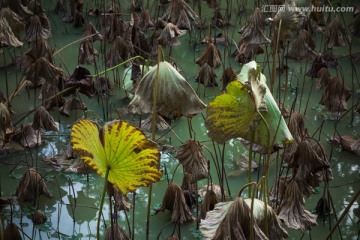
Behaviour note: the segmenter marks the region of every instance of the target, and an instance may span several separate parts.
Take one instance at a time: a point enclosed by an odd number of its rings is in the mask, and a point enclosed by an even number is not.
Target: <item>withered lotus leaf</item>
[[[305,30],[301,30],[299,35],[298,36],[292,43],[289,50],[288,57],[293,58],[291,59],[301,60],[307,58],[309,58],[313,59],[317,55],[314,51],[315,47],[315,42],[312,37],[310,33],[309,33]]]
[[[251,218],[251,211],[249,207],[242,197],[237,197],[234,201],[226,202],[221,202],[215,205],[214,210],[208,212],[205,219],[200,221],[200,230],[206,240],[243,240],[250,239],[250,231],[252,230],[254,235],[254,239],[263,240],[269,240],[259,227],[255,219],[254,224],[253,230],[250,226]]]
[[[113,223],[106,231],[105,236],[105,240],[130,240],[130,238],[125,231],[125,230],[120,227],[117,223]],[[112,235],[113,231],[115,236],[113,237]]]
[[[165,27],[162,31],[159,38],[158,39],[159,44],[163,45],[164,46],[168,46],[172,47],[181,45],[180,44],[180,41],[178,41],[177,37],[180,37],[186,34],[186,30],[181,30],[175,25],[171,23],[167,23]]]
[[[191,30],[191,22],[196,19],[198,18],[197,14],[193,11],[189,5],[183,0],[171,0],[170,4],[163,17],[164,20],[174,23],[178,28],[183,29],[187,29]]]
[[[53,56],[51,50],[48,45],[47,40],[40,37],[38,39],[30,43],[30,48],[26,51],[24,55],[21,59],[21,65],[20,67],[25,70],[26,73],[28,68],[29,70],[28,71],[34,71],[34,69],[32,69],[34,66],[33,64],[42,57],[46,59],[49,63],[53,63]]]
[[[324,33],[326,40],[328,48],[332,48],[334,46],[345,46],[345,45],[350,43],[351,39],[350,38],[347,34],[345,29],[336,16],[327,26]]]
[[[20,16],[7,7],[0,9],[0,19],[7,21],[11,29],[13,34],[17,37],[19,37],[20,34],[25,28],[24,24],[21,21],[21,20]]]
[[[83,37],[87,37],[92,36],[90,39],[93,41],[100,40],[98,41],[102,41],[104,37],[96,30],[94,25],[90,22],[89,22],[87,23],[86,23],[85,27],[85,31],[83,35]]]
[[[104,77],[105,76],[100,76],[102,77],[97,78],[95,82],[95,90],[97,95],[103,97],[107,97],[113,89],[112,88],[109,79]]]
[[[295,229],[300,229],[303,231],[310,230],[313,226],[317,225],[316,218],[317,220],[317,216],[311,213],[304,208],[304,199],[302,194],[296,181],[292,181],[287,185],[286,189],[281,206],[280,207],[278,216],[287,227]]]
[[[59,130],[59,123],[55,122],[53,118],[47,110],[42,106],[41,106],[37,108],[34,114],[33,121],[32,125],[33,129],[37,130],[54,131],[58,132]]]
[[[235,52],[235,61],[239,62],[244,64],[249,62],[250,61],[254,60],[256,55],[262,54],[265,52],[259,44],[250,44],[246,43],[243,39],[241,39],[238,44],[238,48]]]
[[[218,86],[217,82],[216,81],[216,75],[212,68],[206,63],[204,63],[201,67],[199,72],[196,78],[195,77],[195,81],[200,83],[204,85],[206,87]]]
[[[10,25],[8,21],[4,18],[0,18],[0,48],[5,47],[19,47],[23,45],[23,43],[17,38],[12,30]]]
[[[129,107],[130,112],[138,114],[151,113],[153,110],[154,95],[155,87],[157,87],[156,106],[156,110],[159,115],[172,119],[183,116],[187,117],[191,117],[201,112],[202,109],[206,106],[197,95],[191,86],[177,70],[169,63],[165,61],[160,61],[155,67],[148,71],[140,82],[135,93],[134,99],[130,102]],[[157,77],[157,67],[158,71],[158,80]]]
[[[58,79],[64,76],[64,73],[62,69],[57,67],[49,62],[48,60],[43,57],[41,57],[34,63],[30,67],[26,69],[24,74],[26,78],[34,83],[33,81],[39,79],[39,77],[43,78],[48,82],[53,84],[57,84],[58,83]]]
[[[350,152],[357,154],[359,157],[360,155],[360,140],[357,139],[351,136],[345,135],[340,137],[340,142],[343,149]]]
[[[262,13],[259,8],[255,8],[255,9],[249,20],[246,25],[242,28],[241,33],[242,31],[242,39],[248,44],[258,44],[258,45],[270,43],[271,41],[266,37],[264,32],[265,20]]]
[[[324,57],[323,55],[320,55],[316,57],[312,63],[312,65],[310,69],[306,72],[306,76],[313,77],[311,78],[316,78],[320,69],[324,68],[323,67],[327,68],[328,67]]]
[[[325,105],[326,109],[332,112],[339,112],[346,111],[347,109],[347,100],[350,98],[351,94],[350,90],[345,86],[338,76],[334,76],[336,77],[331,78],[330,82],[326,85],[324,92],[320,101],[320,104]]]
[[[39,130],[37,130],[33,129],[31,122],[30,124],[27,124],[21,127],[21,129],[17,131],[18,132],[14,135],[14,139],[19,140],[22,146],[25,147],[33,148],[37,146],[41,145],[42,141],[41,135]]]
[[[85,68],[78,66],[74,71],[73,73],[65,83],[65,88],[73,88],[73,91],[67,93],[69,94],[74,93],[78,90],[81,94],[82,93],[91,98],[95,95],[95,90],[93,80],[92,81],[92,76],[89,71]]]
[[[97,50],[94,47],[91,40],[85,40],[80,43],[78,58],[78,63],[81,64],[94,64],[96,57],[98,54]]]
[[[43,176],[34,168],[29,168],[24,174],[21,179],[16,190],[16,194],[19,201],[22,202],[31,201],[35,200],[38,196],[42,194],[50,198],[52,198],[52,197],[48,190]]]
[[[213,190],[209,189],[206,193],[203,200],[202,201],[200,209],[200,219],[205,219],[207,212],[212,210],[214,209],[216,204],[220,201],[216,194]]]
[[[207,46],[207,47],[201,55],[196,61],[197,64],[201,66],[206,63],[211,67],[214,68],[221,66],[221,53],[213,43],[209,43]]]
[[[299,23],[304,16],[299,10],[300,9],[294,8],[296,3],[292,2],[285,2],[284,7],[276,13],[273,23],[274,29],[272,37],[272,44],[276,44],[278,37],[281,42],[282,41],[287,38],[291,37],[293,31],[297,28]],[[279,26],[280,28],[280,33],[279,38],[278,36]],[[281,23],[281,28],[280,25],[280,21]]]
[[[161,208],[157,209],[156,208],[156,212],[168,210],[171,211],[171,221],[175,223],[183,224],[184,223],[193,221],[193,218],[190,210],[186,203],[186,202],[183,191],[176,183],[172,182],[171,182],[167,188],[164,196],[163,199]]]
[[[40,210],[36,210],[36,211],[28,216],[32,221],[34,225],[37,225],[45,223],[47,220],[47,216]]]
[[[63,105],[59,110],[60,113],[68,117],[70,116],[71,111],[76,110],[87,110],[87,106],[81,101],[76,98],[77,97],[72,97],[71,99],[67,100],[66,101]]]
[[[177,151],[175,156],[183,166],[186,173],[187,172],[191,174],[190,184],[191,183],[193,183],[197,181],[208,177],[209,172],[208,171],[208,161],[205,157],[199,142],[197,141],[192,140],[188,140],[185,144],[181,145]]]
[[[226,86],[232,81],[236,80],[237,78],[237,76],[235,72],[232,67],[227,67],[224,71],[221,79],[222,81],[222,91],[226,91]]]
[[[139,24],[139,28],[144,30],[147,29],[152,28],[154,27],[154,23],[152,22],[150,13],[148,9],[145,9],[141,15],[140,18]]]
[[[156,114],[155,121],[156,126],[156,130],[162,131],[167,129],[169,128],[169,124],[166,123],[166,122],[160,115]],[[147,118],[141,121],[141,128],[147,131],[152,131],[152,124],[153,118],[151,114],[147,117]]]
[[[11,223],[8,224],[4,231],[4,240],[6,239],[17,240],[22,240],[22,238],[20,232],[20,231],[17,225],[11,222]]]
[[[316,89],[322,89],[322,88],[327,86],[331,81],[331,77],[328,68],[324,67],[320,69],[317,74]]]
[[[43,85],[42,83],[41,93],[41,97],[43,106],[49,111],[50,110],[54,107],[56,106],[59,107],[63,106],[63,105],[65,102],[66,101],[60,93],[59,95],[59,89],[57,85],[51,84],[47,82],[46,81]]]
[[[108,52],[106,56],[106,65],[107,67],[111,67],[117,65],[122,62],[130,58],[132,51],[131,47],[128,42],[125,41],[121,36],[117,36],[111,43]]]
[[[0,137],[3,138],[4,138],[6,134],[12,127],[10,115],[10,113],[8,109],[4,103],[0,102]]]
[[[34,15],[30,17],[27,21],[25,25],[25,35],[22,40],[24,41],[22,42],[31,42],[36,40],[40,37],[44,39],[47,39],[51,37],[51,34],[50,23],[48,19],[44,13],[40,15]]]

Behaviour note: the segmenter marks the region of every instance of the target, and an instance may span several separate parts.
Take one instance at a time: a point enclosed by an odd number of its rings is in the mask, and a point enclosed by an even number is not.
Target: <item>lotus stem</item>
[[[145,61],[146,62],[148,61],[141,56],[136,56],[131,58],[130,58],[125,61],[124,61],[121,63],[105,70],[101,72],[94,75],[92,75],[92,77],[96,77],[109,71],[117,68],[124,65],[125,64],[139,58]]]
[[[353,197],[341,215],[338,220],[335,224],[326,238],[326,240],[330,239],[333,233],[343,219],[351,208],[355,201],[356,201],[360,194],[360,188],[355,195]]]
[[[100,240],[100,225],[102,213],[104,202],[106,190],[108,181],[108,177],[110,168],[107,168],[105,175],[105,181],[102,194],[100,206],[98,219],[97,224],[97,240]]]
[[[248,183],[241,188],[238,194],[238,197],[240,197],[244,189],[246,189],[246,188],[254,185],[255,187],[256,183],[257,182],[251,182],[249,183]]]
[[[273,55],[272,73],[271,81],[271,85],[270,90],[272,94],[274,86],[275,78],[275,72],[276,72],[275,68],[276,56],[278,51],[278,47],[280,38],[280,34],[282,23],[282,19],[280,19],[278,28],[277,37],[276,45],[274,54]]]
[[[68,44],[63,47],[57,51],[52,55],[54,55],[58,54],[66,48],[73,45],[77,43],[88,39],[91,38],[97,34],[98,33],[94,33],[94,34],[84,37]]]

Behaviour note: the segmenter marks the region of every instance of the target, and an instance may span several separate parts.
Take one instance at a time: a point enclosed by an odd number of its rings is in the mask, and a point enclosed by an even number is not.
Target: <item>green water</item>
[[[24,239],[96,239],[96,224],[103,180],[95,174],[83,175],[67,174],[55,171],[41,160],[45,157],[57,155],[66,147],[69,141],[69,134],[72,123],[85,115],[84,111],[74,111],[68,118],[60,115],[55,108],[51,113],[55,120],[60,123],[60,132],[47,132],[43,134],[43,144],[37,148],[11,152],[7,155],[0,158],[1,196],[7,197],[13,195],[27,164],[37,167],[47,180],[47,185],[54,198],[40,197],[38,207],[49,217],[45,224],[34,227],[31,221],[26,216],[34,210],[30,205],[14,205],[13,213],[13,221],[21,228]],[[359,156],[332,147],[328,140],[334,133],[334,120],[329,119],[329,114],[316,110],[323,91],[316,91],[311,79],[303,75],[310,67],[312,62],[300,62],[289,60],[289,78],[290,88],[285,97],[287,105],[291,105],[295,97],[295,86],[299,93],[295,108],[305,113],[306,125],[311,136],[323,122],[321,134],[317,133],[314,137],[321,140],[327,155],[332,157],[330,161],[334,177],[330,184],[330,190],[338,218],[360,186]],[[188,80],[197,91],[206,104],[221,92],[220,87],[206,88],[199,86],[194,80],[199,69],[194,62],[205,48],[204,44],[194,48],[195,40],[200,38],[198,32],[180,38],[181,46],[173,48],[171,56]],[[138,126],[139,117],[124,115],[127,104],[124,91],[114,84],[114,89],[108,99],[103,102],[95,97],[91,99],[81,95],[89,110],[86,114],[89,118],[103,117],[104,104],[110,112],[105,121],[120,117]],[[43,6],[52,25],[52,38],[48,40],[49,45],[58,49],[80,38],[84,30],[62,22],[62,12],[58,15],[53,12],[55,1],[43,1]],[[121,212],[119,216],[119,224],[129,233],[128,225],[135,217],[135,239],[145,239],[146,211],[148,196],[148,188],[140,188],[136,194],[136,208],[134,217],[131,210],[125,214]],[[38,98],[39,90],[23,90],[14,99],[12,103],[13,117],[16,121],[20,119],[23,113],[32,110],[42,102]],[[158,132],[158,136],[166,135],[162,138],[162,142],[177,147],[189,139],[188,122],[184,117],[171,123],[174,132]],[[171,214],[167,211],[151,217],[150,232],[150,239],[165,239],[174,231],[174,225],[169,223]],[[358,239],[359,227],[359,207],[357,201],[340,224],[342,239]],[[68,77],[77,65],[78,43],[65,49],[55,57],[55,65],[62,67]],[[248,152],[238,140],[232,140],[226,144],[225,161],[226,172],[238,170],[233,161]],[[329,220],[318,219],[318,225],[303,237],[301,232],[288,229],[290,239],[325,239],[329,231]],[[22,73],[14,66],[0,68],[0,89],[6,95],[5,79],[8,80],[10,94],[15,90],[16,83],[20,81]],[[339,122],[337,129],[341,135],[352,135],[359,138],[359,114],[355,114],[351,127],[351,114],[347,113]],[[203,117],[197,114],[191,121],[194,130],[193,137],[213,151],[213,146],[207,135]],[[352,71],[350,58],[342,57],[339,61],[338,71],[331,69],[331,76],[338,74],[343,77],[345,83],[351,88]],[[243,172],[240,176],[228,177],[232,197],[236,196],[241,187],[247,183],[247,174]],[[158,206],[161,202],[168,182],[163,180],[153,185],[152,207]],[[178,162],[172,152],[162,152],[161,162],[172,174]],[[234,26],[229,28],[228,33],[237,42],[241,37],[236,31],[244,25],[245,15],[235,20],[234,12],[232,16]],[[181,228],[181,239],[195,239],[192,230],[196,228],[196,224],[184,224]],[[306,208],[310,210],[314,209],[318,200],[322,196],[323,186],[322,184],[317,193],[306,199]],[[25,52],[29,45],[25,44],[20,50],[5,49],[6,63],[10,61],[11,56],[18,56]],[[202,5],[203,16],[208,23],[212,16],[212,12],[203,0]],[[264,54],[256,58],[261,67],[265,66],[264,73],[269,81],[269,65],[264,65]],[[5,207],[0,214],[6,226],[10,218],[10,207]],[[348,54],[348,47],[338,47],[334,49],[334,55],[340,57]],[[225,66],[231,65],[238,74],[242,66],[241,65],[226,58]],[[352,37],[352,50],[357,53],[360,49],[359,38]],[[323,48],[323,40],[320,33],[316,34],[317,49],[320,53]],[[181,166],[174,175],[174,179],[180,186],[183,176]],[[91,21],[100,30],[99,19],[85,15],[85,21]],[[34,115],[30,114],[17,125],[31,123]],[[98,71],[104,70],[103,53],[98,60]],[[85,1],[84,12],[99,1]],[[222,74],[222,68],[216,69],[217,81],[221,87],[220,78]],[[354,94],[348,102],[348,108],[357,102],[357,98]],[[104,217],[108,220],[109,208],[106,201],[104,208]],[[121,2],[122,11],[129,9],[129,1]],[[270,184],[271,186],[274,179],[275,160],[273,161]],[[113,83],[115,75],[110,71],[106,75]],[[214,168],[212,165],[212,180],[218,183]],[[84,66],[94,75],[95,71],[94,66]],[[245,5],[251,15],[253,2]],[[333,239],[341,239],[338,230],[333,234]],[[4,66],[4,57],[0,54],[0,66]],[[347,12],[344,17],[350,21],[353,17]],[[224,45],[218,44],[219,51],[224,53]],[[210,154],[204,150],[205,156],[212,162]],[[199,181],[199,186],[206,185],[207,180]],[[94,46],[100,51],[100,45],[97,41]],[[284,84],[285,78],[283,73],[280,80]],[[278,89],[276,85],[274,95],[278,96]],[[124,68],[120,67],[117,71],[122,74]],[[255,181],[258,174],[256,170],[253,175]],[[132,202],[133,195],[129,193],[129,201]],[[359,88],[354,77],[355,84],[354,90]],[[359,65],[355,65],[356,71],[360,71]],[[332,216],[331,226],[336,222]],[[285,92],[280,90],[281,98]],[[276,159],[276,152],[271,158]],[[165,49],[166,55],[170,49]],[[206,116],[206,109],[202,114]],[[146,34],[151,35],[151,30]],[[232,51],[236,48],[231,46]]]

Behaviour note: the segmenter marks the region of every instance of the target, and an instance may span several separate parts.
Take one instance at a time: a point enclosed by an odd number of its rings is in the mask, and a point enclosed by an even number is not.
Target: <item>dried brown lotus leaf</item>
[[[286,189],[281,206],[280,207],[278,216],[287,227],[295,229],[300,229],[303,231],[310,230],[312,227],[317,225],[316,219],[317,217],[316,215],[312,214],[304,208],[304,199],[302,194],[296,181],[292,181],[287,185]]]
[[[59,130],[59,123],[55,122],[53,118],[47,110],[42,106],[41,106],[37,108],[34,114],[32,126],[35,130],[55,131],[58,132]]]
[[[28,216],[32,221],[34,225],[37,225],[45,223],[47,220],[47,216],[40,210],[36,210],[35,213],[31,214]]]
[[[340,23],[339,19],[335,17],[327,26],[324,33],[326,40],[328,48],[332,48],[334,46],[344,46],[349,43],[350,43],[351,39],[350,38],[347,34],[345,29],[341,23]]]
[[[152,22],[150,13],[148,9],[145,9],[143,13],[141,14],[139,22],[139,28],[145,30],[143,29],[148,29],[154,27],[154,23]]]
[[[167,23],[165,27],[162,31],[159,38],[158,39],[159,44],[163,45],[164,46],[168,46],[173,47],[178,46],[180,45],[180,41],[178,41],[177,37],[179,37],[183,36],[186,32],[186,30],[181,30],[175,25],[171,23]]]
[[[332,112],[339,112],[346,111],[347,109],[347,100],[350,98],[351,94],[350,90],[345,86],[338,76],[334,76],[336,77],[331,78],[330,82],[326,85],[324,92],[320,101],[320,104],[325,105],[326,109]]]
[[[207,47],[201,55],[196,61],[197,64],[201,66],[205,63],[207,63],[210,67],[215,68],[221,66],[221,53],[213,43],[209,43],[207,46]]]
[[[200,209],[200,219],[205,219],[207,212],[213,210],[215,206],[219,201],[219,199],[216,194],[213,190],[209,189],[206,193],[204,198],[202,201]]]
[[[113,222],[112,227],[107,228],[105,235],[105,240],[130,240],[129,236],[127,234],[124,229],[121,228],[118,224],[114,223]],[[113,239],[112,233],[114,233],[114,237]]]
[[[0,48],[7,47],[19,47],[23,45],[23,43],[17,38],[13,32],[9,23],[6,19],[2,18],[0,18]]]
[[[34,15],[27,20],[25,27],[25,31],[26,29],[25,35],[23,38],[24,43],[25,42],[30,42],[35,41],[39,38],[47,39],[51,37],[51,34],[50,23],[48,19],[45,14],[40,14],[42,15]]]
[[[270,43],[271,41],[266,37],[264,32],[265,20],[262,13],[259,8],[255,8],[255,9],[249,20],[246,25],[242,28],[241,33],[242,31],[242,39],[248,44],[253,45],[251,44],[256,44],[258,45]]]
[[[195,77],[195,81],[200,83],[204,85],[206,87],[218,86],[217,82],[216,81],[216,75],[212,68],[206,63],[204,63],[201,67],[199,72],[196,78]]]
[[[13,223],[9,223],[5,229],[4,232],[4,238],[2,239],[17,240],[22,240],[22,238],[20,232],[20,231],[17,225]]]
[[[64,104],[59,110],[60,113],[68,117],[70,116],[71,111],[76,110],[87,110],[87,108],[85,104],[81,101],[77,99],[74,97],[70,98],[72,99],[67,100]]]
[[[289,50],[288,57],[297,60],[301,60],[306,58],[310,58],[311,59],[315,58],[318,54],[314,52],[315,46],[315,42],[312,38],[311,34],[309,33],[305,30],[301,30],[299,35],[292,43]]]
[[[172,0],[169,5],[163,17],[166,21],[171,22],[176,24],[176,26],[182,29],[187,29],[191,30],[192,27],[191,24],[192,21],[198,18],[197,14],[193,11],[189,5],[183,0]]]
[[[91,40],[85,40],[80,43],[78,58],[78,63],[81,64],[94,64],[96,59],[96,56],[98,56],[98,52],[97,51],[94,47]]]
[[[171,221],[175,223],[183,224],[184,223],[193,221],[193,218],[189,208],[186,203],[186,202],[183,191],[176,183],[172,182],[171,182],[166,190],[165,194],[163,198],[162,205],[160,209],[156,209],[157,213],[159,211],[163,211],[166,209],[170,211],[171,211]]]
[[[180,160],[178,161],[183,165],[185,172],[190,173],[191,175],[190,183],[193,183],[197,181],[208,177],[209,172],[208,171],[208,162],[204,155],[201,147],[199,142],[198,141],[188,140],[185,144],[181,145],[176,153],[175,157]]]
[[[169,124],[159,115],[156,115],[155,120],[156,130],[162,131],[167,129],[169,128]],[[149,115],[146,119],[141,121],[141,128],[147,131],[152,131],[152,126],[153,116],[151,115]]]
[[[19,201],[21,202],[32,201],[36,199],[39,195],[43,194],[48,197],[52,198],[48,190],[43,177],[40,173],[38,173],[36,169],[32,168],[29,168],[24,174],[21,179],[16,190],[16,194]]]
[[[7,7],[0,9],[0,19],[5,20],[7,21],[13,33],[17,38],[20,34],[25,28],[25,27],[21,20],[20,16]]]
[[[32,124],[27,124],[23,126],[22,125],[21,129],[16,132],[14,136],[14,139],[19,140],[22,146],[25,147],[33,148],[37,146],[41,145],[42,141],[40,131],[38,130],[33,129]]]

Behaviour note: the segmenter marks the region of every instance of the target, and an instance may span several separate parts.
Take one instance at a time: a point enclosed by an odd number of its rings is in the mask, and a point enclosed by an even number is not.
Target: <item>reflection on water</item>
[[[47,132],[42,135],[43,144],[37,148],[20,151],[9,150],[0,159],[1,196],[13,196],[18,183],[28,165],[36,166],[45,178],[53,199],[41,196],[38,202],[38,208],[46,214],[48,220],[44,225],[34,226],[27,216],[35,210],[30,204],[13,204],[13,222],[21,228],[23,239],[94,239],[96,235],[96,224],[101,192],[104,180],[95,174],[84,175],[68,174],[57,172],[43,162],[43,158],[60,154],[65,151],[69,140],[69,133],[72,123],[85,115],[83,111],[73,111],[68,119],[54,110],[50,113],[60,124],[60,132]],[[330,190],[337,217],[339,217],[353,196],[360,188],[359,157],[348,152],[338,151],[327,141],[334,135],[334,126],[337,116],[319,111],[318,104],[322,93],[315,90],[310,78],[304,77],[305,72],[309,69],[311,62],[296,62],[288,59],[289,91],[285,98],[287,104],[291,105],[295,98],[296,93],[303,93],[297,100],[296,109],[306,113],[305,124],[310,134],[316,133],[314,137],[322,141],[326,154],[330,157],[334,178],[330,183]],[[195,40],[193,32],[182,37],[182,45],[172,49],[171,56],[206,104],[220,93],[220,88],[205,88],[194,82],[198,69],[194,61],[206,46],[197,46],[201,51],[194,51],[193,47],[187,43]],[[140,119],[136,116],[128,116],[124,114],[128,101],[124,101],[125,93],[117,84],[108,100],[80,96],[89,109],[86,115],[93,119],[102,118],[105,103],[109,112],[107,120],[122,117],[136,125]],[[52,25],[53,35],[48,44],[58,49],[80,38],[83,33],[81,28],[76,29],[70,24],[66,24],[61,21],[62,17],[50,10],[54,8],[54,1],[43,1]],[[148,188],[140,188],[136,193],[136,209],[134,217],[131,211],[119,214],[119,223],[128,233],[133,217],[135,218],[135,239],[144,239]],[[32,110],[42,101],[38,99],[39,90],[29,90],[23,89],[14,99],[12,106],[15,122],[21,120],[16,127],[32,122],[32,114],[21,119],[23,113]],[[171,122],[172,130],[157,133],[158,138],[166,133],[164,143],[178,147],[189,138],[187,119],[182,119]],[[342,239],[358,239],[360,210],[358,199],[340,225]],[[170,223],[170,213],[166,211],[151,217],[151,239],[164,239],[173,232],[174,226]],[[239,166],[234,163],[243,155],[249,153],[238,140],[233,139],[226,145],[225,164],[226,171],[234,171]],[[68,77],[77,65],[78,43],[67,48],[55,57],[55,63],[64,69]],[[169,172],[168,179],[173,178],[180,185],[183,173],[180,166],[174,175],[174,171],[179,162],[174,157],[174,151],[162,151],[161,162],[162,168]],[[360,138],[359,126],[360,118],[357,113],[351,123],[351,114],[346,114],[337,125],[337,131],[343,135],[351,135]],[[10,93],[14,90],[22,76],[15,66],[0,68],[0,89],[5,94],[5,74],[8,80]],[[191,120],[196,139],[213,151],[213,146],[207,135],[203,117],[199,114]],[[339,74],[348,86],[351,86],[351,62],[346,56],[339,60],[340,68],[330,70],[332,76]],[[329,231],[330,221],[319,218],[318,225],[310,233],[305,231],[303,239],[324,239]],[[228,182],[232,196],[236,196],[239,190],[247,181],[247,174],[239,172],[240,175],[229,177]],[[160,204],[168,183],[165,176],[159,183],[154,184],[152,203],[153,207]],[[314,209],[318,200],[322,197],[323,185],[317,189],[317,193],[306,199],[306,208],[310,210]],[[195,239],[192,230],[196,227],[196,223],[183,225],[181,232],[182,239]],[[8,61],[13,57],[21,54],[29,47],[25,44],[24,49],[10,50],[5,49],[4,53]],[[6,225],[10,219],[10,206],[5,206],[0,213]],[[272,158],[270,183],[275,179],[276,153]],[[334,48],[334,55],[341,56],[348,54],[346,47]],[[301,239],[302,235],[301,231],[289,230],[290,239]],[[103,212],[105,222],[108,227],[109,206],[106,201]],[[353,37],[353,52],[360,51],[359,38]],[[229,32],[240,29],[244,22],[244,17],[238,19],[242,23],[231,27]],[[123,72],[121,68],[107,74],[110,79]],[[263,69],[266,64],[262,54],[256,59]],[[319,52],[323,43],[322,37],[318,34],[316,38]],[[211,19],[212,13],[204,3],[203,12],[208,13],[207,20]],[[231,60],[232,67],[238,73],[242,66]],[[100,28],[99,20],[85,15],[87,21],[93,21]],[[283,97],[284,91],[276,87],[275,96]],[[214,168],[212,168],[212,182],[218,183]],[[99,70],[104,70],[102,54],[98,66]],[[356,103],[357,99],[355,95],[348,102],[349,106]],[[223,69],[216,69],[218,84]],[[84,4],[86,9],[90,8],[93,1],[88,1]],[[208,151],[203,151],[208,160],[213,159]],[[95,73],[94,66],[86,66],[91,73]],[[270,74],[266,66],[264,73],[269,80]],[[253,176],[255,181],[259,172],[255,169]],[[133,203],[133,195],[129,193],[129,203]],[[95,41],[94,46],[101,50],[101,45]],[[236,41],[241,37],[235,33],[233,37]],[[331,227],[336,221],[335,216],[332,216]],[[105,225],[101,224],[101,232],[105,233]],[[200,181],[199,186],[205,185],[208,181]],[[219,45],[219,49],[222,53],[225,45]],[[340,239],[338,231],[333,239]],[[284,73],[280,78],[285,84]],[[130,1],[122,6],[125,10]],[[5,63],[0,59],[0,66]],[[357,64],[355,70],[360,71]],[[323,124],[321,131],[317,129]],[[205,109],[202,114],[207,115]]]

